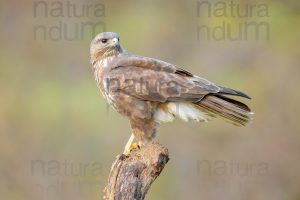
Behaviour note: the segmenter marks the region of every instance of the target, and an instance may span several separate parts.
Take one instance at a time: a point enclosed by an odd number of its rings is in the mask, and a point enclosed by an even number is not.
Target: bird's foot
[[[130,147],[130,150],[136,149],[140,149],[140,148],[139,144],[135,143],[132,143]]]
[[[140,149],[140,148],[139,144],[135,143],[132,143],[129,148],[125,148],[124,153],[123,151],[123,155],[128,156],[129,156],[131,151],[135,149]]]

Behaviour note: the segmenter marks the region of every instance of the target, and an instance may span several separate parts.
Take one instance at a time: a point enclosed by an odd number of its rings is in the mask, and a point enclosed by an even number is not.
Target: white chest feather
[[[105,58],[101,60],[100,61],[99,63],[101,67],[106,68],[111,64],[113,57],[108,57],[106,58]]]

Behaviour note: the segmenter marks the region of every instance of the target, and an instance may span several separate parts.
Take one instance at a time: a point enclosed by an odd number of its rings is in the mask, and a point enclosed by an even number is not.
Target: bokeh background
[[[151,200],[162,199],[179,200],[183,199],[264,200],[300,199],[300,128],[299,117],[300,107],[299,80],[300,4],[297,0],[277,1],[208,1],[199,9],[199,2],[195,0],[138,1],[134,0],[121,1],[83,0],[22,1],[12,0],[0,2],[0,168],[0,198],[14,200],[91,199],[101,199],[110,167],[117,154],[121,153],[130,133],[129,122],[109,107],[97,89],[89,59],[89,44],[96,33],[104,31],[114,31],[120,35],[123,48],[134,53],[168,61],[219,84],[243,91],[252,96],[253,100],[243,100],[255,111],[255,118],[252,124],[241,128],[235,127],[220,120],[200,124],[183,122],[178,120],[174,123],[162,125],[159,131],[159,141],[169,148],[171,160],[150,190],[146,199]],[[245,23],[264,24],[258,28],[258,38],[253,30],[249,30],[247,39],[240,35],[239,27],[245,28]],[[207,35],[199,32],[199,27],[207,26],[211,32]],[[224,22],[232,28],[226,30],[219,28]],[[245,17],[241,17],[251,5],[252,9]],[[88,27],[81,24],[94,24],[95,31]],[[235,4],[231,12],[230,2]]]

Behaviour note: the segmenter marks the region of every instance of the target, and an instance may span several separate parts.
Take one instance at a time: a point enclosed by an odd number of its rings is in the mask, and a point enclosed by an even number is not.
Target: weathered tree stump
[[[104,191],[105,194],[104,199],[109,200],[143,200],[145,196],[151,185],[159,175],[162,171],[165,165],[169,161],[169,156],[168,149],[157,142],[152,142],[140,149],[135,149],[130,152],[129,158],[123,155],[119,155],[112,165],[108,180],[108,184]]]

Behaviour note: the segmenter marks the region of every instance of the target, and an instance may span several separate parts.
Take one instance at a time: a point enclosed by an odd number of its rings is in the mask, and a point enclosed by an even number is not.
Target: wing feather
[[[151,101],[164,102],[172,101],[179,102],[198,102],[204,98],[208,94],[223,94],[243,96],[246,97],[246,95],[240,92],[226,88],[220,87],[209,81],[201,77],[195,76],[191,73],[172,64],[156,59],[128,54],[129,53],[124,53],[115,58],[110,61],[110,71],[105,78],[110,82],[118,82],[118,84],[110,85],[111,89],[131,95],[143,100]]]

